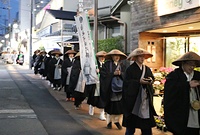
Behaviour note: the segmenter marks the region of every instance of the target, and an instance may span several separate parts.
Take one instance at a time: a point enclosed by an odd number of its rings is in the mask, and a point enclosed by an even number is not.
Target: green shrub
[[[108,52],[114,49],[117,49],[123,52],[124,52],[124,48],[123,50],[124,44],[123,46],[124,42],[123,36],[118,36],[116,37],[110,38],[102,40],[98,40],[98,51],[102,51],[103,50],[107,52]]]

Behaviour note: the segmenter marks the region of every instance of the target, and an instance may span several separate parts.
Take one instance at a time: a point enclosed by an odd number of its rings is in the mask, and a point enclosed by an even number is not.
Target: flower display
[[[154,73],[155,80],[153,84],[153,87],[155,91],[159,91],[159,92],[164,89],[164,84],[166,80],[165,78],[169,72],[170,73],[172,70],[173,72],[173,68],[170,68],[162,67]]]

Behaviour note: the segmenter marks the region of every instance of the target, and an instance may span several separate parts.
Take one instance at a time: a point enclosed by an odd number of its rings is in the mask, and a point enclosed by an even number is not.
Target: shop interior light
[[[40,1],[40,3],[44,3],[44,1]]]
[[[163,30],[163,32],[167,32],[167,30]]]
[[[195,28],[191,26],[189,27],[188,28],[188,29],[192,29]]]

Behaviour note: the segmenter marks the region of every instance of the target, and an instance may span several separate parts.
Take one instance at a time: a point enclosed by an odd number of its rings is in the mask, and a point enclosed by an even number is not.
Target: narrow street
[[[38,75],[33,74],[32,70],[28,69],[28,66],[11,65],[7,64],[7,65],[0,61],[0,96],[1,94],[0,103],[0,117],[1,121],[0,126],[0,134],[3,135],[80,135],[124,135],[126,129],[118,130],[113,124],[113,130],[106,129],[106,121],[102,121],[98,120],[99,112],[98,108],[95,108],[95,113],[93,117],[88,114],[88,106],[85,101],[80,110],[75,110],[74,107],[73,102],[65,102],[65,95],[64,91],[53,91],[51,87],[48,84],[46,80],[42,80]],[[166,132],[162,132],[154,127],[153,132],[154,135],[172,135]],[[136,135],[140,135],[140,130],[137,130]]]

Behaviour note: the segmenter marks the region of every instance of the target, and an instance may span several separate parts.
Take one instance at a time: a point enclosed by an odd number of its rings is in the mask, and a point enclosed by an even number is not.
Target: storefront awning
[[[75,12],[69,11],[57,10],[47,9],[47,11],[51,14],[57,19],[66,20],[70,20],[74,21],[75,20],[74,17],[75,16],[78,14]]]

